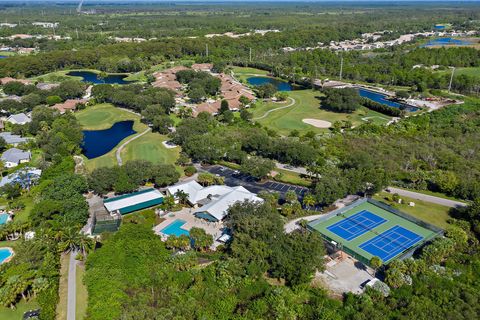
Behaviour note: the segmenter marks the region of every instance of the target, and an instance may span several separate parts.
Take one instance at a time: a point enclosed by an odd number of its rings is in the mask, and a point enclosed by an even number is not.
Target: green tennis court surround
[[[319,232],[329,245],[342,250],[364,263],[368,264],[372,256],[378,256],[385,264],[395,259],[410,256],[419,247],[443,232],[443,230],[407,215],[383,203],[370,199],[361,199],[345,207],[335,210],[316,220],[309,223],[309,229]]]

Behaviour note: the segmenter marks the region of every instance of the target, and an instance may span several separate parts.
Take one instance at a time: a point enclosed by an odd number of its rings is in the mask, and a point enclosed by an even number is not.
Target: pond
[[[96,158],[105,154],[112,150],[121,141],[127,137],[136,133],[133,129],[134,120],[127,120],[125,121],[116,122],[111,128],[103,130],[87,130],[83,131],[84,136],[82,146],[83,154],[89,159]]]
[[[368,90],[362,88],[358,88],[359,94],[362,97],[367,98],[376,102],[382,104],[392,107],[402,109],[411,112],[417,111],[419,109],[418,108],[404,104],[400,103],[387,99],[387,95]]]
[[[251,85],[255,86],[259,86],[265,84],[271,83],[272,84],[276,87],[278,91],[290,91],[295,90],[295,87],[293,86],[289,83],[285,81],[273,78],[267,77],[249,77],[248,79],[247,77],[247,82]]]
[[[13,255],[13,251],[11,248],[3,247],[1,248],[0,249],[0,264],[1,264],[8,261],[12,256]]]
[[[72,71],[67,73],[68,76],[72,76],[81,77],[83,82],[87,82],[95,84],[128,84],[133,82],[124,80],[128,75],[122,74],[109,74],[104,78],[100,78],[98,73],[87,71]]]
[[[470,45],[473,43],[468,41],[459,39],[455,39],[447,37],[448,38],[439,38],[430,40],[425,44],[420,47],[440,46],[450,45],[463,46]]]
[[[0,59],[7,58],[8,58],[8,56],[0,55]]]

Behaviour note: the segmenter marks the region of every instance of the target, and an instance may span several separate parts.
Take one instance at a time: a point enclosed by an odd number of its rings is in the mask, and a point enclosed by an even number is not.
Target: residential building
[[[30,117],[24,113],[20,113],[18,114],[12,115],[7,118],[7,122],[14,124],[17,124],[24,125],[31,122],[32,121]]]
[[[4,152],[1,157],[1,161],[3,161],[5,167],[10,168],[18,166],[19,164],[29,162],[31,159],[31,152],[27,151],[25,151],[15,148],[11,148]]]
[[[20,135],[16,135],[11,133],[12,132],[1,132],[0,134],[0,138],[3,138],[7,144],[15,146],[15,147],[19,145],[20,144],[26,143],[28,140],[28,138],[21,137]]]

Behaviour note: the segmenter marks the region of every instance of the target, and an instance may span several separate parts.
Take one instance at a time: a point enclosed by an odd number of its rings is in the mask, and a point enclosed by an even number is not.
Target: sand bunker
[[[307,124],[314,126],[318,128],[330,128],[332,124],[331,122],[323,120],[315,119],[303,119],[302,121]]]

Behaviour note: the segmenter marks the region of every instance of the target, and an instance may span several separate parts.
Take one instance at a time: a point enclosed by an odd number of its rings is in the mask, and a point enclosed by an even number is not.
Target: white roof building
[[[18,124],[23,125],[32,121],[30,117],[24,113],[20,113],[18,114],[12,115],[7,118],[7,122],[9,122],[13,124]]]
[[[263,199],[258,197],[253,193],[241,186],[233,187],[222,185],[216,185],[205,187],[203,187],[195,181],[188,181],[190,182],[181,183],[168,188],[167,191],[170,195],[174,195],[179,190],[180,190],[188,194],[188,199],[191,204],[199,207],[194,210],[194,215],[198,217],[211,221],[221,221],[227,214],[229,207],[237,202],[249,201],[256,202],[263,202]]]
[[[104,205],[107,210],[112,214],[117,212],[123,215],[125,214],[161,204],[163,201],[163,194],[155,189],[151,188],[119,196],[107,199],[104,200]]]

